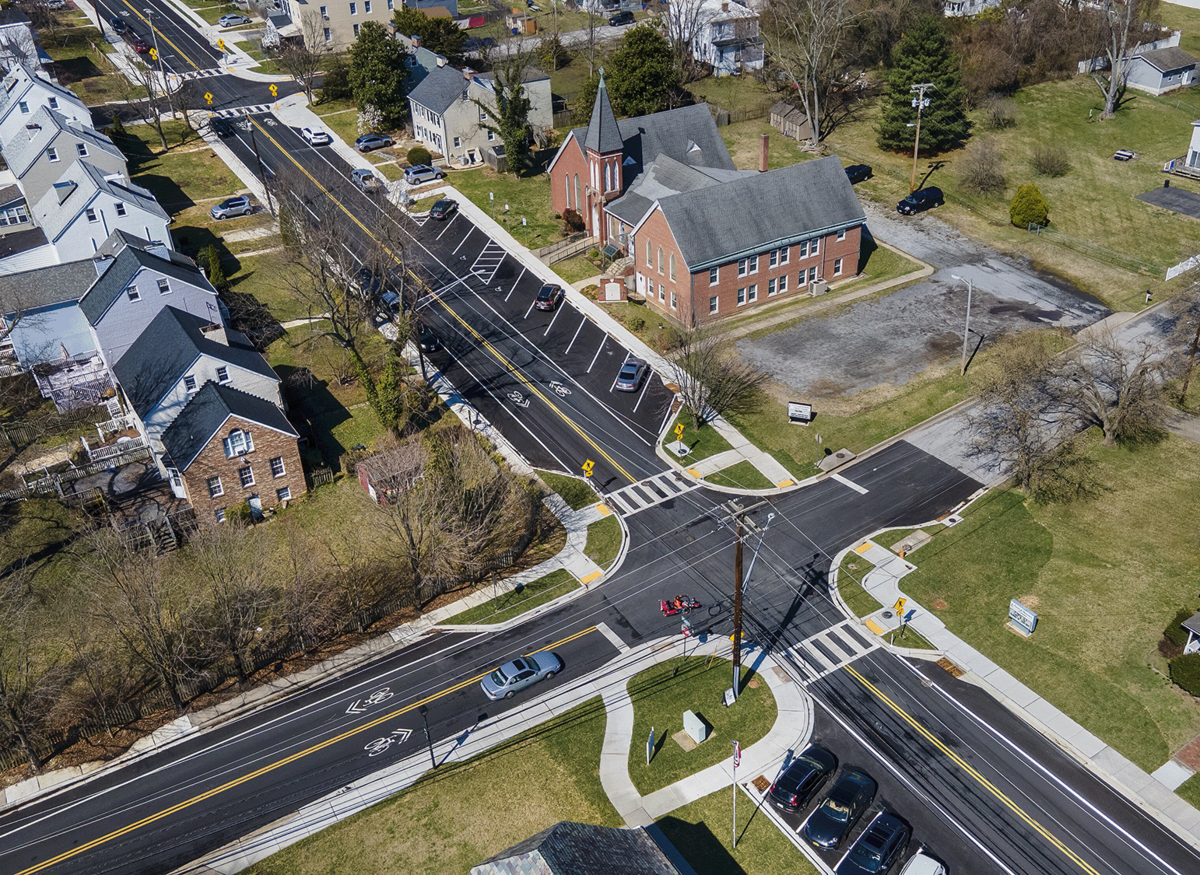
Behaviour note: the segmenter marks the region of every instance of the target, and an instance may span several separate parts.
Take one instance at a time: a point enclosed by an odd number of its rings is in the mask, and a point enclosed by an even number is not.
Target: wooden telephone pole
[[[909,91],[918,95],[912,99],[912,104],[917,110],[917,115],[912,173],[910,181],[910,194],[915,188],[915,181],[918,157],[922,110],[929,105],[930,100],[924,96],[926,91],[935,88],[934,83],[919,83],[911,86]]]
[[[741,666],[742,614],[743,562],[743,530],[742,519],[740,514],[737,518],[735,553],[734,580],[735,586],[733,608],[733,617],[734,629],[732,638],[733,642],[732,658],[733,670],[733,697],[735,702],[739,694]]]

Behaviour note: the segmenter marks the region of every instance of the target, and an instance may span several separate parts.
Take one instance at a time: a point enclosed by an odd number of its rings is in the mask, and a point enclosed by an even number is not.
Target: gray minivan
[[[423,184],[429,182],[436,181],[444,178],[444,172],[428,165],[415,165],[406,169],[404,173],[404,181],[410,185]]]

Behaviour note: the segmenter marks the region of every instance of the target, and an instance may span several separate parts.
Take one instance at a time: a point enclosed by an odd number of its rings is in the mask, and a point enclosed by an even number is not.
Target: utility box
[[[697,744],[704,742],[708,736],[708,727],[706,722],[700,717],[690,710],[683,712],[683,727],[688,736]]]
[[[822,277],[810,283],[810,287],[809,290],[810,296],[814,297],[826,294],[829,289],[829,284]]]

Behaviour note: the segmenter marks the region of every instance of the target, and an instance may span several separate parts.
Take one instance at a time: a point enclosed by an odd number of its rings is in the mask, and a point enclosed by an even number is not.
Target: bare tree
[[[324,23],[319,13],[314,10],[301,10],[298,23],[301,31],[301,39],[291,39],[279,47],[277,63],[280,68],[302,86],[310,102],[313,100],[313,83],[317,75],[321,71],[327,55],[326,45],[323,34]]]
[[[715,15],[714,8],[705,0],[672,0],[661,14],[661,26],[670,45],[676,66],[682,76],[691,68],[693,59],[693,45]]]
[[[1101,118],[1112,118],[1126,90],[1129,54],[1134,47],[1143,22],[1151,13],[1158,0],[1102,0],[1099,11],[1103,24],[1104,54],[1109,63],[1108,76],[1097,75],[1093,77],[1104,96],[1105,103]]]
[[[1192,375],[1200,347],[1200,283],[1196,283],[1178,292],[1170,301],[1170,310],[1175,320],[1170,339],[1172,344],[1182,353],[1182,360],[1175,369],[1181,373],[1181,383],[1178,398],[1179,405],[1185,405]]]
[[[747,409],[758,402],[761,388],[769,378],[767,374],[738,355],[731,341],[723,338],[712,328],[698,327],[681,331],[675,347],[668,355],[671,378],[680,388],[680,397],[696,429],[713,417]]]
[[[809,120],[812,145],[818,144],[824,135],[823,124],[827,110],[824,105],[840,70],[840,55],[843,42],[856,17],[848,0],[773,0],[763,11],[760,25],[764,42],[774,63],[793,87]]]

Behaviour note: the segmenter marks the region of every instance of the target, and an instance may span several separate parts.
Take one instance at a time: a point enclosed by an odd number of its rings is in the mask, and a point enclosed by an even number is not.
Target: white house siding
[[[228,370],[229,384],[242,391],[269,401],[282,409],[283,405],[278,381],[208,356],[201,356],[193,365],[186,375],[195,378],[197,390],[207,381],[217,382],[217,367],[224,367]],[[182,378],[144,418],[145,433],[162,452],[161,435],[180,413],[191,397]]]
[[[95,348],[99,350],[111,367],[121,358],[139,336],[164,307],[169,306],[216,323],[222,323],[215,293],[211,290],[185,283],[144,266],[92,327]],[[164,294],[159,291],[158,282],[160,278],[168,278],[170,291]],[[138,301],[131,300],[127,291],[132,287],[137,287]]]
[[[58,161],[50,161],[48,151],[44,150],[20,178],[21,187],[29,204],[37,203],[78,157],[77,144],[84,143],[88,146],[87,161],[97,167],[105,174],[127,174],[125,158],[116,156],[95,147],[88,141],[63,130],[46,147],[56,149]]]
[[[162,242],[172,247],[167,220],[158,215],[141,210],[135,203],[121,201],[125,204],[126,216],[116,216],[116,199],[104,193],[97,193],[51,241],[57,249],[62,263],[91,257],[114,230],[121,230],[153,242]],[[87,217],[86,206],[95,210],[96,220],[91,222]],[[48,237],[52,232],[47,228]]]

